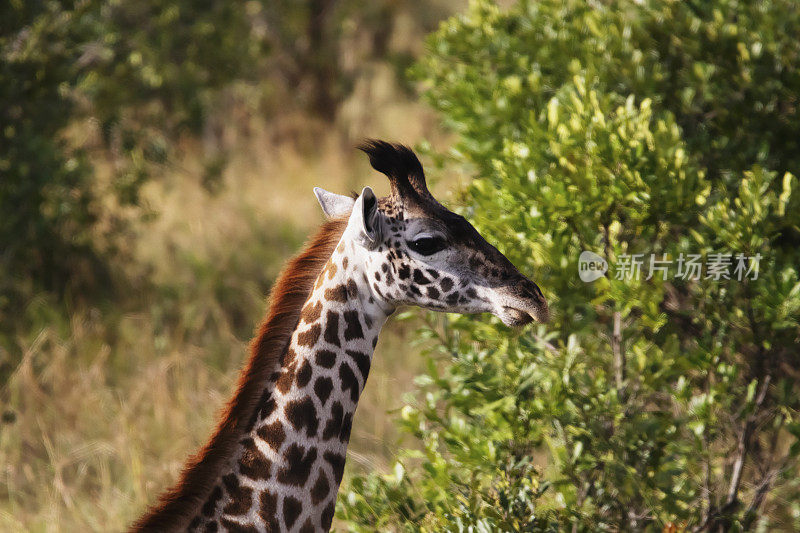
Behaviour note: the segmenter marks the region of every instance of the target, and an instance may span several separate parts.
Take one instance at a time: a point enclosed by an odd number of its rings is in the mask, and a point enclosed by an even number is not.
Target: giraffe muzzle
[[[530,314],[523,310],[511,307],[504,306],[500,317],[503,322],[508,326],[520,327],[531,323],[534,319]]]
[[[549,321],[549,312],[546,304],[543,306],[531,306],[524,309],[510,306],[503,306],[498,315],[505,325],[512,327],[521,327],[536,321],[542,323]]]
[[[536,284],[523,276],[515,283],[509,286],[501,293],[499,311],[495,313],[507,326],[516,327],[524,326],[534,321],[542,323],[549,321],[549,309],[545,298]]]

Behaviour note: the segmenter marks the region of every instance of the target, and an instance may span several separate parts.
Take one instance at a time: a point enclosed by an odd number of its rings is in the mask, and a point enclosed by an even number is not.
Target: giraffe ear
[[[349,215],[353,208],[355,201],[352,197],[338,194],[330,192],[318,187],[314,187],[314,192],[326,216],[331,219],[336,218],[341,218]]]
[[[381,215],[378,210],[378,201],[370,187],[365,187],[360,195],[355,201],[350,220],[350,224],[354,225],[359,233],[359,240],[363,246],[369,249],[376,247],[381,239],[382,229],[382,222]]]

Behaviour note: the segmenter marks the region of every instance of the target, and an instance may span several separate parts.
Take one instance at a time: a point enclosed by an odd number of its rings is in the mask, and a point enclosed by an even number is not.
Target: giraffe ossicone
[[[428,191],[420,162],[410,148],[381,141],[369,141],[362,146],[374,168],[390,178],[391,194],[379,200],[368,186],[355,198],[315,188],[314,192],[329,220],[283,272],[271,292],[269,312],[251,346],[251,355],[241,375],[238,388],[208,444],[188,462],[177,485],[163,495],[160,501],[133,526],[133,531],[317,532],[330,530],[357,403],[364,388],[381,327],[398,306],[413,305],[445,312],[478,313],[490,311],[511,327],[548,319],[548,308],[540,289],[461,217],[444,208]]]

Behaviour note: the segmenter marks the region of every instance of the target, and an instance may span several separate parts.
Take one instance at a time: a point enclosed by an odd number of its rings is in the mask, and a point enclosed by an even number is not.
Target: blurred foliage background
[[[419,143],[440,195],[543,288],[555,316],[550,323],[515,333],[492,318],[410,314],[384,332],[354,432],[336,523],[341,529],[424,531],[797,531],[800,527],[799,319],[800,315],[798,173],[800,66],[800,11],[792,0],[680,2],[670,0],[473,2],[400,0],[365,3],[346,0],[187,2],[180,0],[35,2],[11,1],[0,6],[0,471],[0,529],[12,531],[122,530],[177,473],[188,452],[203,442],[232,386],[271,280],[321,216],[309,190],[315,184],[340,192],[367,184],[388,189],[351,147],[364,136]],[[660,279],[579,281],[577,261],[582,250],[593,250],[613,265],[623,254],[762,254],[758,279]]]

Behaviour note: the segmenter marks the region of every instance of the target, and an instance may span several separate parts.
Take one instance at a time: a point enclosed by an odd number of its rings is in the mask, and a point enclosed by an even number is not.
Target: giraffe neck
[[[304,307],[279,369],[264,386],[264,393],[251,430],[245,434],[209,497],[192,523],[199,531],[212,530],[215,523],[232,531],[242,528],[247,531],[328,531],[333,517],[336,497],[342,477],[353,417],[368,374],[375,345],[382,325],[393,310],[376,300],[371,291],[368,279],[358,268],[359,262],[347,256],[356,250],[340,243],[320,274]]]

